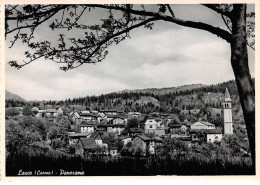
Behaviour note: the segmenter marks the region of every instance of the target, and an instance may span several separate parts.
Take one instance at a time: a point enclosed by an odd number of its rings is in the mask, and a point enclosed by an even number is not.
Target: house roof
[[[207,122],[199,120],[200,121],[198,121],[193,124],[200,123],[201,123],[208,126],[214,126],[214,124]]]
[[[97,147],[97,143],[96,145],[95,139],[91,138],[80,138],[79,141],[80,144],[81,142],[81,146],[85,149],[96,149]]]
[[[34,107],[30,110],[35,111],[39,111],[39,108],[38,107]]]
[[[95,139],[96,140],[102,140],[103,142],[103,140],[102,136],[100,132],[95,132],[91,134],[90,137],[91,138]]]
[[[198,133],[213,134],[221,134],[222,133],[220,129],[194,129],[190,130],[190,133]]]
[[[130,136],[126,136],[122,135],[118,137],[119,140],[123,140],[128,138],[132,138]]]
[[[71,111],[69,109],[64,107],[60,107],[63,112],[65,113],[69,113]]]
[[[92,113],[79,113],[80,116],[84,116],[97,117],[102,117],[98,114]]]
[[[161,142],[164,140],[158,136],[155,136],[153,137],[156,141]]]
[[[55,109],[47,109],[46,112],[49,113],[56,113],[58,111]]]
[[[97,127],[125,127],[125,125],[123,124],[97,124]]]
[[[141,128],[130,128],[129,131],[131,133],[142,133],[143,132]]]
[[[156,129],[154,130],[155,134],[156,135],[165,135],[165,130],[163,129]]]
[[[71,138],[75,138],[86,137],[90,135],[90,133],[73,133],[68,136]]]
[[[149,137],[143,134],[139,135],[134,136],[137,137],[138,137],[144,141],[155,141],[155,139],[151,137]]]
[[[170,124],[170,128],[179,128],[184,124],[172,124],[171,126]]]

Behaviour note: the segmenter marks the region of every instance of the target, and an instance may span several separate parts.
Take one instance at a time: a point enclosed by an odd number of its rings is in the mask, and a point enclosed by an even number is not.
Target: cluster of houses
[[[74,123],[68,132],[70,145],[76,146],[76,153],[82,155],[99,151],[103,154],[115,156],[119,154],[115,146],[109,146],[104,140],[107,134],[113,134],[116,139],[122,142],[125,147],[129,142],[134,146],[139,148],[146,153],[154,154],[156,146],[161,144],[165,138],[175,138],[186,141],[199,141],[211,143],[221,141],[223,134],[233,134],[232,123],[231,100],[228,90],[226,88],[225,97],[225,102],[223,103],[224,123],[224,131],[215,127],[215,125],[205,121],[199,120],[194,123],[185,122],[176,124],[171,124],[175,118],[176,115],[163,114],[159,113],[152,113],[148,115],[145,115],[139,112],[129,112],[127,113],[113,109],[109,110],[94,111],[86,110],[86,106],[72,105],[66,108],[61,107],[48,109],[44,110],[40,110],[36,107],[32,108],[32,111],[36,113],[35,116],[38,117],[44,116],[51,117],[49,116],[67,115]],[[134,118],[138,121],[138,125],[131,127],[127,126],[129,120]]]

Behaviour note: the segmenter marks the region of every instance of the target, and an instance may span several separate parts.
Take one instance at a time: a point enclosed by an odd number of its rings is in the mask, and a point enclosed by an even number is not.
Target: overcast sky
[[[6,42],[6,90],[19,95],[27,100],[61,100],[66,98],[81,97],[89,95],[97,95],[129,89],[155,88],[170,87],[197,83],[208,84],[215,84],[234,79],[233,73],[230,62],[230,48],[228,43],[216,36],[204,31],[178,26],[171,23],[160,22],[156,22],[153,31],[141,28],[135,30],[130,34],[131,38],[109,48],[109,54],[103,62],[96,64],[86,64],[79,68],[66,72],[59,70],[59,65],[50,61],[40,60],[24,67],[19,70],[10,67],[7,62],[11,60],[21,61],[24,57],[23,53],[28,49],[23,45],[18,43],[11,49],[7,48],[11,45],[8,38]],[[173,6],[175,14],[178,18],[200,21],[224,28],[222,20],[220,16],[208,8],[199,5]],[[54,35],[46,24],[36,31],[35,37],[39,39],[47,38],[53,40]],[[255,75],[254,60],[255,56],[253,50],[249,49],[249,65],[252,77]],[[253,11],[253,5],[248,8]]]

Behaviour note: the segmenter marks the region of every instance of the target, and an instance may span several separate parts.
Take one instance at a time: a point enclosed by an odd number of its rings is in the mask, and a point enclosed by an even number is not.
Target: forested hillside
[[[199,108],[201,117],[207,112],[209,112],[215,116],[221,114],[221,105],[223,101],[225,88],[228,88],[232,98],[234,120],[237,122],[241,122],[243,117],[236,85],[234,80],[230,81],[213,85],[203,85],[199,84],[195,85],[188,85],[179,87],[143,90],[129,90],[97,96],[89,96],[70,99],[70,98],[63,101],[53,101],[29,102],[32,106],[53,105],[66,106],[76,104],[86,106],[87,109],[94,110],[117,109],[126,112],[135,111],[148,114],[148,113],[155,112],[181,114],[198,114],[196,112]],[[11,106],[15,106],[16,101],[12,100],[6,101],[6,107]],[[168,93],[165,89],[171,89],[172,92]],[[22,104],[18,100],[18,105]]]

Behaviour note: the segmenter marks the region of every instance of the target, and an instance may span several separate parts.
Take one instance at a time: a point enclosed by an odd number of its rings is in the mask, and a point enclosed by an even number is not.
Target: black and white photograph
[[[6,177],[43,176],[205,176],[256,175],[255,102],[255,4],[5,4],[5,122],[5,173]]]

